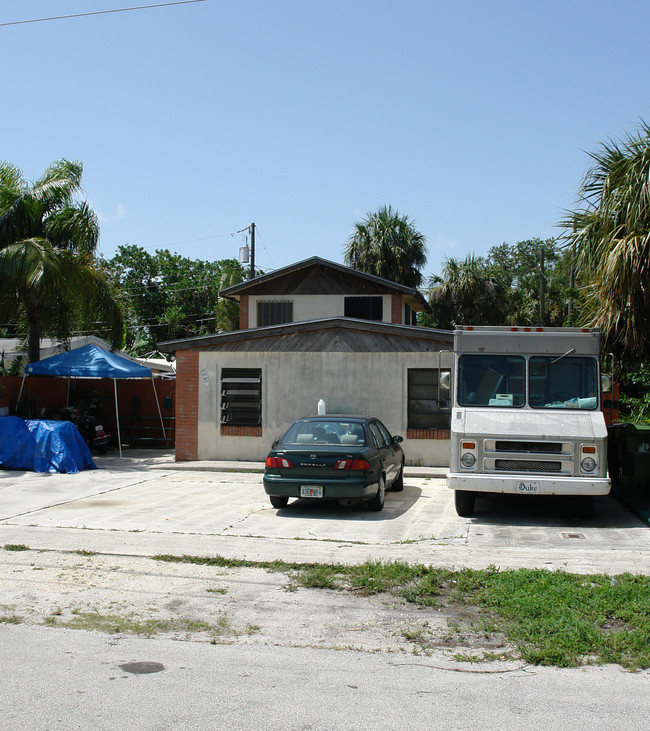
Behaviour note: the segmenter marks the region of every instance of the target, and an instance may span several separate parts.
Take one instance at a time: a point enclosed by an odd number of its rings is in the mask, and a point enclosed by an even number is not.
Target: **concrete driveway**
[[[477,501],[477,515],[469,519],[456,516],[452,491],[446,487],[443,468],[407,468],[404,492],[388,493],[384,510],[378,514],[361,508],[344,507],[335,502],[298,500],[281,510],[272,509],[261,483],[261,465],[252,463],[175,463],[172,452],[133,450],[121,458],[110,455],[94,459],[99,468],[74,475],[44,474],[0,470],[0,544],[25,544],[33,548],[95,551],[139,556],[160,554],[215,555],[253,560],[329,561],[356,563],[371,558],[386,560],[400,559],[451,567],[545,567],[579,572],[650,573],[650,529],[611,497],[597,498],[595,518],[583,520],[570,500],[529,497],[502,497]]]

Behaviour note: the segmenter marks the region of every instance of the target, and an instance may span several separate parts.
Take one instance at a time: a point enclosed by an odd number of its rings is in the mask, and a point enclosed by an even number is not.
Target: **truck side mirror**
[[[601,374],[601,391],[604,393],[612,393],[612,379],[611,375],[605,374]]]
[[[448,391],[451,387],[451,371],[440,371],[440,388]]]

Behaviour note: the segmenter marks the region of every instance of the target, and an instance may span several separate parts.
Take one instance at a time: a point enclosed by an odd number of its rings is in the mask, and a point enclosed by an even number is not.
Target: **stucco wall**
[[[249,296],[248,328],[257,328],[257,302],[293,301],[293,321],[298,322],[330,317],[343,317],[345,296],[341,295],[271,295]],[[377,296],[382,296],[383,306],[383,322],[391,322],[391,294]]]
[[[295,418],[316,414],[319,398],[325,400],[328,413],[365,414],[379,417],[391,432],[405,436],[404,449],[408,464],[434,466],[447,465],[449,461],[449,439],[407,439],[407,368],[438,368],[438,354],[432,353],[251,352],[215,352],[200,352],[198,387],[198,459],[247,460],[264,460],[274,439],[281,436]],[[220,432],[219,413],[219,386],[220,368],[262,368],[262,437],[223,436]],[[442,368],[452,368],[451,352],[443,353]]]

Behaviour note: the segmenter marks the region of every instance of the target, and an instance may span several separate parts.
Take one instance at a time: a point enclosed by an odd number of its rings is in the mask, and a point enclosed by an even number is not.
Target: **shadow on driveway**
[[[338,521],[359,522],[377,522],[397,519],[413,508],[422,495],[422,490],[418,487],[405,484],[404,490],[396,493],[391,491],[387,491],[383,510],[378,512],[369,510],[366,504],[359,502],[354,505],[342,505],[335,499],[317,499],[301,498],[291,499],[287,507],[276,510],[277,517],[305,519],[333,519]]]
[[[584,515],[584,502],[579,497],[567,496],[546,496],[493,494],[484,497],[479,492],[476,499],[475,513],[471,520],[473,524],[483,524],[509,526],[525,526],[574,527],[578,525],[585,527],[610,529],[637,528],[644,523],[611,495],[595,496],[593,516]]]

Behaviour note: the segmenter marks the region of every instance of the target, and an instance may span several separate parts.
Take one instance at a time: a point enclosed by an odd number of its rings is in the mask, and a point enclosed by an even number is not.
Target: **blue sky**
[[[446,257],[485,253],[493,245],[554,236],[565,209],[573,205],[577,188],[598,143],[634,132],[641,118],[650,121],[649,5],[648,1],[548,0],[539,4],[519,1],[327,0],[209,0],[192,4],[39,23],[0,27],[0,58],[4,71],[0,158],[16,163],[31,181],[59,156],[84,162],[84,192],[101,221],[100,253],[109,258],[120,244],[169,249],[191,258],[212,260],[237,257],[244,235],[230,235],[254,222],[258,225],[256,264],[270,271],[314,255],[340,262],[355,221],[383,205],[393,205],[426,236],[429,254],[424,276],[439,272]],[[2,0],[0,23],[160,2],[117,0]]]

